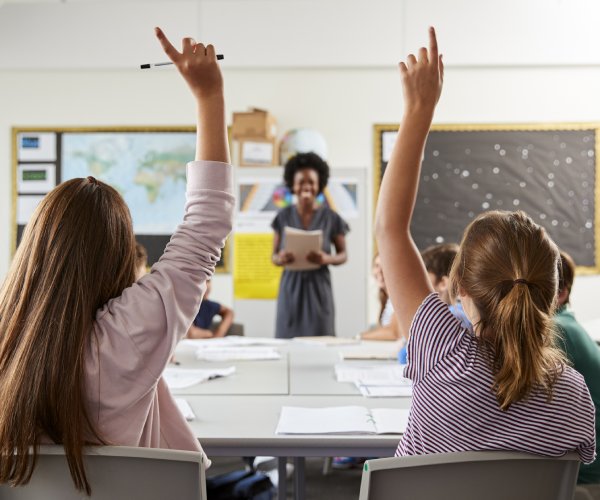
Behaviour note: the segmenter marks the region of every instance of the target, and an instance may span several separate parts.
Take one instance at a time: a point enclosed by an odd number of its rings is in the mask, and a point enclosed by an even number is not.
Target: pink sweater
[[[205,280],[212,275],[226,238],[231,230],[234,203],[230,165],[217,162],[189,162],[187,169],[187,199],[183,223],[179,225],[160,259],[152,268],[151,272],[125,290],[121,296],[111,300],[98,311],[86,359],[86,382],[90,417],[96,422],[100,434],[109,444],[200,451],[201,447],[184,418],[179,412],[162,376],[178,341],[184,337],[198,310],[205,288]]]

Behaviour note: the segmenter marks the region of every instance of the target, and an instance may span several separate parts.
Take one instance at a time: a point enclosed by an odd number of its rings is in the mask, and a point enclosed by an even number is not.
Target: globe
[[[285,133],[280,143],[280,162],[283,166],[293,156],[298,153],[303,153],[314,152],[326,161],[327,156],[327,144],[322,134],[315,130],[306,128],[300,128],[291,130]]]

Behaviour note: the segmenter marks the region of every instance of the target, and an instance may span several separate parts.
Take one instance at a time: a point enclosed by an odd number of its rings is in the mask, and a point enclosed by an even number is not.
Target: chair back
[[[359,500],[433,500],[437,499],[452,500],[572,500],[579,468],[579,458],[574,452],[559,458],[542,457],[525,453],[507,452],[461,452],[367,460],[364,465]]]
[[[91,498],[74,488],[63,446],[45,445],[40,447],[34,472],[29,483],[18,487],[11,487],[5,484],[0,485],[0,498],[4,500],[79,500],[83,499],[104,500],[126,500],[133,499],[156,500],[172,499],[193,500],[206,500],[206,490],[204,466],[201,453],[186,451],[145,448],[104,446],[86,448],[84,458],[86,472],[92,491]]]

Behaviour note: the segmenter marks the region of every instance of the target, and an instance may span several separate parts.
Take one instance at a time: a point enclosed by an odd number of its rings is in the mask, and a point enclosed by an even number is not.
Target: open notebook
[[[312,408],[283,406],[281,411],[279,422],[275,434],[401,434],[405,431],[408,421],[409,410],[385,408],[371,409],[359,406],[348,406]]]

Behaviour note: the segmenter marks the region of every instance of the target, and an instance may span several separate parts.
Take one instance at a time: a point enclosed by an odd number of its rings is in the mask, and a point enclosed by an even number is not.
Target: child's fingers
[[[408,69],[405,63],[404,62],[400,62],[399,65],[400,72],[402,76],[406,75],[408,71]]]
[[[438,60],[439,69],[441,81],[443,82],[444,76],[444,69],[443,56],[444,55],[440,54]]]
[[[207,57],[211,60],[216,60],[216,55],[214,46],[211,44],[210,44],[206,46],[206,53]]]
[[[436,35],[434,27],[430,27],[429,30],[429,47],[430,57],[431,61],[437,62],[438,60],[438,48]]]
[[[428,61],[428,53],[426,48],[425,47],[421,47],[419,50],[419,61],[422,62],[427,63]]]
[[[186,37],[182,39],[182,51],[184,54],[189,53],[193,53],[195,50],[195,40],[190,37]]]
[[[174,62],[178,59],[180,54],[171,43],[166,36],[159,27],[155,27],[155,33],[164,51],[171,61]]]
[[[413,54],[409,54],[407,58],[407,66],[410,67],[416,65],[417,61],[416,57]]]

